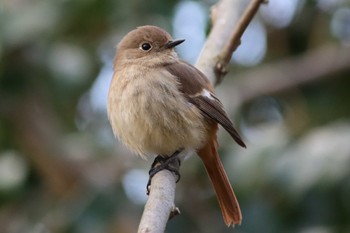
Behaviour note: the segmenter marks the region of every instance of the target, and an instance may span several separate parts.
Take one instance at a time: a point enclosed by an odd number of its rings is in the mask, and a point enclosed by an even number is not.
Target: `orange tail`
[[[222,213],[225,224],[229,226],[236,224],[241,224],[242,218],[241,211],[239,205],[229,181],[221,161],[217,152],[217,144],[216,140],[211,140],[213,141],[208,142],[205,146],[198,151],[198,155],[200,156],[203,162],[213,185]]]

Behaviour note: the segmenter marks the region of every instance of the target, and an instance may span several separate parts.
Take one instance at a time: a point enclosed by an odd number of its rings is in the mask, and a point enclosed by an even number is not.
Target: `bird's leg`
[[[154,175],[160,171],[165,169],[170,171],[176,174],[177,178],[176,182],[178,182],[179,181],[181,176],[180,177],[179,169],[181,164],[181,160],[177,157],[181,151],[182,150],[176,150],[172,155],[167,157],[167,156],[158,155],[153,162],[149,171],[149,178],[146,189],[147,189],[147,195],[149,195],[150,190],[151,180]]]

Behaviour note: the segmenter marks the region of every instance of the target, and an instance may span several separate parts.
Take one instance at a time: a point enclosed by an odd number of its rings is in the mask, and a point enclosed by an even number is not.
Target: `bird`
[[[169,33],[157,26],[145,25],[136,28],[125,35],[118,44],[113,68],[114,72],[108,94],[107,113],[114,135],[134,153],[145,159],[150,158],[155,155],[165,160],[174,156],[181,161],[190,154],[197,153],[204,165],[214,188],[224,221],[227,226],[241,224],[242,218],[241,210],[218,153],[218,146],[217,133],[219,124],[227,131],[239,146],[247,148],[226,112],[222,103],[215,94],[213,86],[205,75],[192,65],[180,59],[174,48],[185,41],[183,40],[174,40]]]

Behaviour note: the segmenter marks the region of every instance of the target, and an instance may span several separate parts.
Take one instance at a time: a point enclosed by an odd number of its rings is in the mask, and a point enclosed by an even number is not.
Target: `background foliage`
[[[145,188],[149,163],[133,156],[114,139],[106,115],[106,95],[112,72],[112,63],[116,44],[126,32],[139,25],[152,24],[165,28],[177,38],[186,38],[186,43],[179,50],[180,56],[193,63],[202,47],[209,24],[208,15],[213,1],[165,1],[77,0],[73,1],[3,0],[0,4],[0,218],[1,232],[15,233],[24,232],[65,232],[78,233],[101,232],[135,232],[146,199]],[[348,0],[270,0],[269,6],[263,6],[242,39],[242,44],[233,57],[230,72],[217,91],[249,146],[246,150],[239,148],[224,132],[220,131],[221,156],[241,205],[244,217],[242,226],[235,228],[234,232],[291,232],[314,233],[350,232],[350,109],[349,105],[350,97],[350,4]],[[225,227],[214,195],[202,165],[197,157],[193,156],[182,165],[182,180],[177,186],[177,204],[183,214],[169,222],[167,232],[233,232]]]

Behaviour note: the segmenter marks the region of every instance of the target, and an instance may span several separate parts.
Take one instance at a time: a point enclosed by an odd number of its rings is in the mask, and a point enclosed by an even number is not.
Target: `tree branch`
[[[241,2],[233,0],[223,0],[212,7],[212,21],[213,27],[205,45],[197,61],[195,66],[205,74],[214,85],[219,84],[227,73],[227,66],[231,58],[232,54],[240,44],[240,41],[243,34],[247,27],[259,8],[260,4],[265,3],[265,0],[252,0],[240,18],[238,9],[240,8]]]
[[[222,93],[230,93],[229,101],[224,105],[229,112],[233,112],[243,104],[261,96],[278,93],[295,88],[299,86],[329,78],[334,78],[334,74],[342,72],[346,72],[350,70],[350,48],[335,44],[330,44],[311,50],[304,54],[289,58],[281,59],[277,61],[262,65],[256,68],[247,70],[236,75],[229,79],[226,85],[222,87]],[[234,98],[231,96],[234,92]]]
[[[239,11],[242,1],[232,0],[222,0],[212,8],[213,26],[198,60],[195,66],[204,73],[213,84],[218,84],[226,73],[226,67],[234,50],[238,47],[241,36],[252,19],[263,0],[252,0],[241,18],[239,16]],[[175,187],[175,175],[169,171],[163,170],[153,176],[152,181],[151,191],[142,216],[138,231],[138,233],[160,233],[164,232],[168,219],[174,209]]]
[[[171,211],[175,209],[174,203],[175,197],[175,193],[176,179],[172,172],[166,170],[162,170],[155,175],[152,179],[152,188],[141,219],[138,231],[138,233],[163,233],[169,218]]]
[[[337,44],[328,44],[312,50],[304,54],[297,56],[280,60],[270,64],[266,64],[254,69],[241,74],[236,80],[234,77],[233,81],[240,90],[237,90],[240,96],[240,103],[242,104],[260,96],[281,92],[305,84],[327,78],[334,78],[334,74],[345,71],[350,70],[350,48],[348,47]]]
[[[16,107],[12,109],[9,114],[9,117],[13,123],[16,137],[18,138],[19,146],[26,153],[23,153],[31,162],[38,173],[39,173],[45,184],[54,195],[61,197],[67,197],[74,194],[81,188],[82,182],[82,178],[77,170],[72,168],[70,164],[66,160],[62,159],[62,154],[66,153],[58,144],[56,139],[59,138],[59,134],[54,115],[41,99],[37,95],[25,95],[24,101],[20,103],[15,104]],[[35,110],[33,110],[33,106],[35,106]]]

